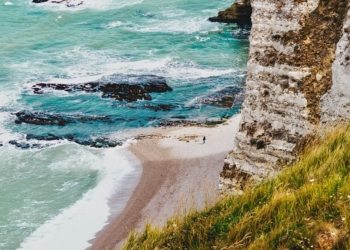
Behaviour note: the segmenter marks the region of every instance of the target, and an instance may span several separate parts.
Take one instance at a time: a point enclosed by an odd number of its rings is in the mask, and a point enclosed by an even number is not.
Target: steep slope
[[[256,186],[248,187],[243,195],[227,197],[213,206],[201,212],[195,212],[183,219],[177,218],[170,220],[165,228],[160,230],[149,227],[139,236],[132,235],[123,249],[256,249],[260,250],[281,249],[340,249],[350,249],[350,220],[349,216],[350,212],[350,159],[350,124],[333,131],[324,137],[308,145],[308,149],[297,163],[286,169],[275,179],[264,182]]]

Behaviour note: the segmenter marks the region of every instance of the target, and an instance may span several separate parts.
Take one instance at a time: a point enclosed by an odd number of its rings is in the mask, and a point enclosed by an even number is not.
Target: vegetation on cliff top
[[[185,217],[171,219],[163,229],[156,229],[149,226],[140,235],[132,234],[123,249],[265,249],[350,249],[350,149],[350,125],[339,127],[328,133],[323,137],[313,141],[294,165],[286,168],[277,178],[266,181],[254,187],[248,187],[243,195],[224,198],[212,206],[200,212],[193,212]]]

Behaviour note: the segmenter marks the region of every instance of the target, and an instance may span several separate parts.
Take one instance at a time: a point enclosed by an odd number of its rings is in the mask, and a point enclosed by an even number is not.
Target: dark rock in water
[[[212,22],[234,23],[236,23],[240,25],[244,25],[247,24],[251,25],[252,23],[251,19],[252,9],[250,0],[237,0],[237,1],[224,11],[219,12],[217,17],[210,17],[208,20]]]
[[[233,30],[232,36],[234,37],[232,38],[239,39],[248,39],[251,31],[251,26],[247,26],[249,27],[241,28]]]
[[[41,135],[41,136],[39,135],[27,134],[26,137],[27,140],[42,140],[49,141],[58,140],[62,139],[62,137],[56,136],[52,134],[49,134],[45,136]]]
[[[178,115],[180,116],[176,116],[170,117],[174,119],[178,119],[185,120],[186,118],[186,116]]]
[[[123,144],[123,141],[119,140],[115,140],[107,138],[86,139],[79,139],[75,138],[71,139],[65,138],[81,145],[88,146],[96,148],[106,148],[120,146]]]
[[[9,144],[13,145],[19,148],[25,149],[29,149],[31,145],[27,143],[22,142],[18,142],[14,140],[11,140],[10,142],[9,140]]]
[[[43,148],[48,146],[53,145],[52,141],[66,140],[74,142],[81,145],[93,147],[98,148],[106,148],[120,146],[123,144],[123,141],[121,140],[109,138],[103,138],[105,137],[93,139],[89,138],[85,139],[83,138],[79,138],[79,136],[74,134],[69,134],[58,136],[48,133],[50,134],[42,135],[27,134],[25,140],[20,141],[12,140],[8,143],[22,149],[36,149]],[[50,142],[52,143],[44,143],[46,142]]]
[[[186,119],[170,119],[168,120],[163,120],[156,126],[161,127],[165,127],[184,126],[192,126],[209,127],[217,125],[222,123],[226,120],[222,119],[212,119],[203,121]]]
[[[39,3],[48,2],[48,0],[34,0],[31,2],[35,3]]]
[[[14,114],[17,116],[17,120],[15,120],[15,123],[20,124],[23,122],[25,123],[39,125],[55,125],[64,126],[71,121],[68,120],[60,117],[61,116],[41,113],[32,113],[21,111]]]
[[[67,7],[73,7],[78,6],[83,4],[83,1],[69,0],[50,1],[48,0],[33,0],[32,3],[39,3],[48,2],[58,4],[66,4]]]
[[[174,109],[175,107],[174,105],[170,104],[159,104],[155,105],[151,104],[146,104],[142,106],[145,108],[150,109],[157,112],[158,111],[170,111]]]
[[[113,98],[120,101],[134,102],[138,100],[151,100],[152,98],[149,93],[155,92],[160,93],[168,91],[172,91],[172,88],[168,86],[164,77],[154,76],[155,75],[137,76],[132,75],[126,77],[129,81],[128,83],[122,82],[126,79],[116,79],[121,81],[121,83],[110,82],[111,79],[107,80],[101,79],[101,81],[78,84],[67,84],[45,83],[41,83],[37,84],[32,87],[34,93],[39,94],[43,94],[45,90],[51,89],[52,90],[77,91],[92,92],[102,92],[102,98]]]
[[[33,112],[21,111],[14,114],[17,116],[17,120],[15,120],[15,123],[18,124],[25,123],[39,125],[53,125],[64,126],[69,123],[89,123],[97,121],[109,122],[110,124],[112,121],[109,117],[103,116],[89,116],[71,115],[51,114],[47,114],[39,112]]]
[[[203,104],[216,105],[220,107],[227,108],[231,108],[243,102],[244,88],[240,87],[227,87],[225,88],[220,90],[200,100],[199,102]]]
[[[124,143],[122,142],[124,141],[107,138],[85,139],[80,138],[76,135],[69,134],[61,136],[56,136],[52,134],[42,135],[27,134],[26,138],[28,141],[33,140],[44,141],[63,140],[67,139],[66,140],[74,142],[81,145],[93,147],[98,148],[106,148],[120,146]],[[20,144],[14,141],[13,140],[13,145],[20,145]],[[32,145],[30,144],[29,144],[28,148]],[[22,148],[24,147],[19,146]]]

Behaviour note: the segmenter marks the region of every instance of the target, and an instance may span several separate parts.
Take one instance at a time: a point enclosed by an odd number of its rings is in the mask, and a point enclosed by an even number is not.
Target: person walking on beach
[[[204,135],[203,140],[203,144],[205,144],[206,138]]]

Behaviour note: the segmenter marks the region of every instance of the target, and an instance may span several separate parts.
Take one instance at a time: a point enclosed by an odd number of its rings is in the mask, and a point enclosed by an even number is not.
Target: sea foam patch
[[[56,1],[50,0],[46,2],[37,3],[33,3],[31,0],[30,2],[39,6],[40,7],[50,10],[69,11],[75,11],[85,9],[107,10],[108,9],[121,9],[125,7],[140,4],[144,1],[142,0],[136,0],[132,1],[122,0],[118,1],[108,0],[101,0],[97,1],[91,0],[64,0]]]
[[[71,206],[63,211],[55,217],[47,221],[33,232],[21,245],[20,250],[43,250],[50,249],[54,250],[69,249],[85,249],[90,246],[89,240],[93,238],[95,234],[105,226],[111,213],[108,202],[111,197],[117,190],[122,180],[128,175],[136,169],[130,164],[129,160],[125,156],[125,152],[127,145],[116,149],[103,149],[103,155],[102,160],[92,161],[95,165],[90,167],[99,169],[101,173],[100,180],[96,187],[85,193],[81,199]],[[63,191],[68,192],[69,187],[75,183],[65,182],[62,188]],[[50,166],[54,170],[65,171],[61,163],[58,167]],[[124,199],[120,201],[119,212],[123,207],[127,201],[124,196]],[[66,166],[67,169],[73,166]]]

